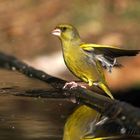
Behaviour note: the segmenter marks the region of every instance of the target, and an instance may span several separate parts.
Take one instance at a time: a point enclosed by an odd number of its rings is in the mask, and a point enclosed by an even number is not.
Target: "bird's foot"
[[[70,89],[77,88],[79,86],[83,88],[87,88],[86,87],[77,83],[73,81],[72,82],[68,82],[64,85],[63,89]],[[75,97],[71,97],[70,100],[71,102],[76,103],[77,103],[77,99],[76,101]]]
[[[93,84],[94,86],[98,86],[100,84],[98,82],[94,82]]]
[[[79,86],[83,88],[87,88],[86,87],[77,83],[73,81],[72,82],[68,82],[64,85],[63,89],[70,88],[70,89],[77,88]]]

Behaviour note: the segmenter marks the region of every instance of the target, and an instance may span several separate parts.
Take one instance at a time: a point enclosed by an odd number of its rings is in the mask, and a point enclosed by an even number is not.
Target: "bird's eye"
[[[65,27],[63,27],[61,28],[62,32],[65,32],[67,28]]]

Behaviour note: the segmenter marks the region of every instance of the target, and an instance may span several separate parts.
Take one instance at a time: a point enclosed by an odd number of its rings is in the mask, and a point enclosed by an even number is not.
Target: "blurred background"
[[[60,23],[69,23],[77,27],[80,33],[82,39],[86,42],[103,44],[107,44],[128,49],[140,49],[139,43],[140,29],[140,0],[105,0],[107,1],[99,0],[73,0],[70,2],[63,0],[46,0],[48,1],[40,0],[0,0],[0,45],[1,43],[0,51],[7,52],[5,53],[11,54],[27,62],[31,65],[38,68],[43,70],[53,75],[69,80],[75,79],[68,71],[63,62],[61,51],[60,42],[57,38],[52,35],[51,32],[56,25]],[[112,74],[107,74],[108,83],[111,87],[115,89],[122,88],[129,85],[140,81],[140,55],[136,57],[124,58],[120,60],[124,66],[122,69],[114,69]]]
[[[54,37],[51,32],[57,24],[62,23],[69,23],[75,26],[78,30],[80,34],[83,41],[93,43],[113,45],[121,48],[130,49],[140,49],[139,43],[140,39],[140,0],[70,0],[72,1],[61,0],[0,0],[0,51],[13,55],[33,66],[55,76],[68,80],[74,80],[76,79],[67,69],[63,61],[61,49],[60,42],[57,37]],[[130,57],[120,58],[119,61],[125,66],[120,69],[114,69],[111,74],[105,71],[107,80],[110,87],[113,91],[121,91],[128,90],[129,87],[134,86],[140,88],[140,55],[134,57]],[[39,136],[46,133],[46,127],[42,127],[42,121],[39,128],[38,122],[36,126],[31,123],[31,125],[33,134],[30,134],[31,138],[35,132],[37,136]],[[14,106],[14,110],[17,110],[17,115],[20,114],[18,111],[23,109],[25,104],[23,98],[16,101],[12,98],[7,107],[10,111],[13,111],[9,108],[14,101],[18,103]],[[31,102],[27,101],[26,102],[28,105],[32,106],[27,113],[33,110],[34,106],[32,102],[36,102],[34,100]],[[42,101],[39,100],[37,108],[40,110],[40,103],[43,110],[45,109],[46,103],[42,105]],[[40,111],[39,117],[35,119],[37,122],[41,120],[40,114],[46,117],[45,113]],[[28,122],[23,121],[22,124],[23,128],[28,128]],[[34,110],[30,118],[23,118],[23,120],[30,120],[35,115]],[[4,105],[6,99],[4,98],[0,103]],[[65,118],[62,114],[62,122],[64,123]],[[15,119],[19,117],[15,117],[16,115],[11,114]],[[62,125],[59,134],[62,134]],[[61,121],[57,118],[55,118],[57,122]],[[11,126],[12,130],[16,128]],[[39,131],[44,130],[43,133]],[[19,107],[19,101],[21,106]],[[2,107],[0,110],[4,110]],[[7,116],[10,116],[7,112]],[[61,109],[63,112],[63,107]],[[26,84],[28,83],[26,80]],[[43,120],[44,123],[44,117]]]

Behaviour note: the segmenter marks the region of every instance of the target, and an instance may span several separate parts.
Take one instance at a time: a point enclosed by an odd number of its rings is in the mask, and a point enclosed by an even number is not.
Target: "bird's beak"
[[[61,30],[57,28],[53,30],[52,33],[53,35],[60,36],[61,34]]]

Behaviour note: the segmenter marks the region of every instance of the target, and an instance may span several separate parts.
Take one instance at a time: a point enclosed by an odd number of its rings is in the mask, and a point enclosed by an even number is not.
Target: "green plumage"
[[[127,56],[134,56],[140,52],[140,50],[127,50],[121,49],[111,46],[105,45],[91,44],[87,44],[81,41],[80,37],[77,30],[73,26],[69,25],[58,25],[54,30],[52,33],[57,36],[58,36],[61,41],[64,60],[67,66],[72,73],[76,76],[82,80],[86,82],[91,86],[95,85],[102,89],[110,98],[114,99],[107,85],[104,74],[103,69],[104,68],[106,68],[110,73],[114,66],[118,65],[120,64],[116,61],[116,57]],[[90,130],[90,124],[94,123],[94,118],[96,114],[95,111],[88,107],[84,105],[82,106],[81,106],[70,116],[65,125],[64,134],[64,136],[63,140],[86,140],[85,135],[87,135]],[[94,140],[94,138],[86,138],[89,139]]]
[[[139,53],[139,50],[127,50],[121,49],[111,46],[105,45],[91,44],[87,44],[82,41],[76,28],[70,25],[58,25],[53,32],[54,35],[58,36],[61,41],[63,53],[64,60],[67,66],[72,73],[76,76],[82,80],[86,82],[91,86],[95,85],[102,89],[105,93],[113,99],[113,97],[107,85],[104,74],[103,69],[104,68],[111,72],[113,67],[118,65],[119,67],[119,63],[116,61],[116,57],[125,56],[134,56]]]

